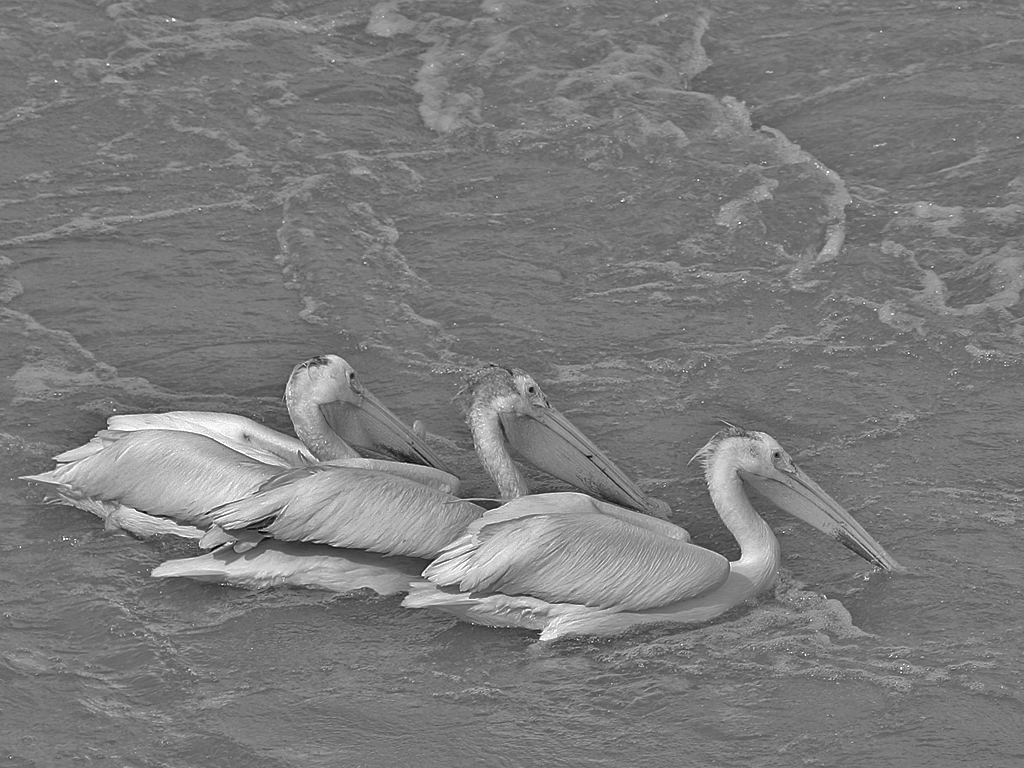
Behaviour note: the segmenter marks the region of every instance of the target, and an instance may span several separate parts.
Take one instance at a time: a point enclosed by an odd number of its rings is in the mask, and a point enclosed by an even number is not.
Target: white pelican
[[[367,557],[362,553],[354,567],[348,559],[352,547],[388,556],[402,555],[432,559],[484,510],[445,494],[428,494],[402,482],[351,469],[320,466],[289,473],[253,494],[208,513],[208,519],[221,529],[203,540],[203,547],[231,543],[234,532],[245,531],[237,551],[225,546],[207,555],[170,561],[154,569],[154,577],[178,576],[225,583],[259,586],[278,584],[317,586],[338,591],[341,584],[351,589],[369,587],[381,593],[381,583],[367,574]],[[632,507],[665,513],[668,505],[645,495],[621,470],[562,414],[552,407],[534,379],[521,370],[489,366],[469,375],[470,403],[467,416],[478,455],[505,500],[529,493],[525,479],[511,458],[510,445],[529,462],[579,488]],[[307,550],[281,541],[328,544],[340,548],[335,554],[322,547]],[[402,583],[400,579],[384,579],[386,590]],[[419,574],[404,569],[405,586]],[[271,538],[253,547],[252,539],[261,535]],[[687,537],[685,530],[671,526],[680,536]]]
[[[879,567],[895,571],[899,564],[836,502],[799,468],[774,438],[766,434],[731,427],[716,434],[699,453],[712,501],[740,548],[740,559],[729,563],[722,555],[684,541],[671,524],[604,504],[576,493],[523,496],[483,515],[424,570],[425,581],[415,582],[403,606],[439,608],[472,623],[540,629],[542,642],[568,635],[615,634],[640,623],[705,622],[769,588],[776,581],[780,560],[780,545],[768,525],[757,514],[744,491],[744,481],[783,509],[813,525]]]
[[[668,504],[644,494],[633,481],[563,415],[552,406],[535,380],[521,369],[490,366],[474,371],[469,378],[471,401],[467,417],[479,459],[497,486],[503,501],[530,494],[526,480],[515,464],[509,451],[509,445],[526,462],[582,491],[615,504],[664,517],[669,513]]]
[[[328,354],[296,365],[287,383],[285,400],[300,441],[233,414],[194,412],[111,416],[107,424],[112,428],[98,433],[89,443],[56,456],[59,466],[48,472],[23,478],[52,486],[55,500],[98,514],[110,526],[143,536],[168,533],[198,539],[209,524],[208,513],[214,507],[248,495],[293,468],[311,465],[321,460],[397,473],[454,492],[459,484],[418,433],[409,428],[360,384],[353,368],[340,357]],[[431,465],[425,467],[361,457],[345,440],[375,452]]]
[[[299,466],[313,462],[357,458],[368,453],[387,459],[435,467],[450,474],[450,470],[426,443],[422,435],[408,427],[361,384],[354,368],[340,356],[328,354],[308,359],[294,367],[286,385],[284,399],[297,439],[235,414],[197,411],[180,411],[164,413],[114,415],[107,420],[109,430],[130,431],[150,429],[177,430],[206,436],[264,463],[285,466]]]

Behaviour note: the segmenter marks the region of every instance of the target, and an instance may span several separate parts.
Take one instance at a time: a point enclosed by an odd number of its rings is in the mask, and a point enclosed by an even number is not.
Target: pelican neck
[[[777,539],[770,527],[753,508],[735,463],[729,456],[719,453],[714,456],[706,469],[706,478],[710,496],[722,520],[740,547],[740,558],[730,563],[731,574],[749,579],[749,594],[756,594],[775,580],[780,561],[780,547]]]
[[[496,485],[502,499],[508,500],[529,494],[529,489],[525,478],[512,459],[500,422],[498,412],[493,408],[474,405],[470,410],[469,420],[476,451],[482,464]]]
[[[340,437],[329,424],[320,409],[319,403],[301,394],[296,393],[290,385],[286,390],[285,401],[297,437],[310,451],[317,460],[324,461],[353,458],[357,458],[361,455]]]

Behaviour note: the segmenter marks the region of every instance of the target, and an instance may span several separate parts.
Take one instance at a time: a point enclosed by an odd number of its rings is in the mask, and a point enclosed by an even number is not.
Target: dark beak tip
[[[845,531],[841,530],[836,535],[837,541],[870,563],[883,571],[895,573],[907,573],[907,569],[898,563],[879,546],[877,551],[864,547]]]
[[[891,573],[902,575],[907,575],[911,573],[910,569],[890,558],[888,565],[882,564],[879,566],[885,571]]]

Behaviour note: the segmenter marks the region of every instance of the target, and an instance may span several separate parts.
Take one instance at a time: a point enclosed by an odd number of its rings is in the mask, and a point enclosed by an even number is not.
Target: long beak
[[[792,464],[792,471],[780,471],[777,476],[768,477],[741,470],[739,475],[758,492],[779,507],[823,532],[873,564],[885,570],[896,571],[905,571],[885,550],[850,514],[798,467]]]
[[[501,413],[500,419],[509,444],[526,461],[537,468],[585,492],[616,504],[664,518],[668,517],[671,511],[668,504],[643,493],[633,481],[563,415],[554,408],[537,409],[527,413]]]
[[[321,411],[330,425],[342,438],[345,442],[361,450],[391,459],[430,466],[454,475],[441,459],[427,444],[425,438],[403,422],[369,391],[362,389],[359,404],[337,400],[320,406]]]

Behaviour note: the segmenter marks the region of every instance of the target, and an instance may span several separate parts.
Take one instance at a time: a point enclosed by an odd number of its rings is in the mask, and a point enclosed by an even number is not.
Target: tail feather
[[[195,557],[168,561],[155,568],[151,575],[160,578],[182,577],[207,582],[261,588],[286,585],[344,593],[369,589],[382,596],[406,592],[422,567],[422,561],[405,558],[389,558],[364,552],[326,546],[273,541],[266,541],[242,554],[227,548]]]
[[[427,567],[423,573],[424,577],[440,586],[451,586],[460,584],[471,564],[471,559],[478,549],[479,542],[476,536],[472,534],[463,534],[444,549]]]
[[[619,634],[645,621],[642,614],[623,612],[564,603],[560,604],[550,603],[529,596],[479,595],[442,588],[428,581],[414,579],[402,603],[402,607],[431,609],[448,613],[467,623],[500,628],[519,628],[540,631],[539,641],[543,643],[566,637],[589,635],[606,635]]]
[[[85,444],[66,450],[54,457],[54,460],[61,464],[76,462],[91,457],[110,445],[117,442],[124,433],[116,430],[101,430]]]
[[[548,623],[548,614],[553,605],[529,596],[509,596],[498,594],[479,596],[438,587],[429,581],[415,580],[410,585],[409,592],[403,600],[402,606],[408,608],[422,608],[438,610],[451,614],[465,622],[484,626],[508,628],[522,628],[542,631]]]
[[[60,485],[54,474],[54,470],[53,470],[35,475],[28,475],[20,476],[19,479],[32,482],[37,482],[49,485]]]
[[[99,499],[91,496],[61,482],[54,476],[62,467],[37,475],[22,476],[21,479],[43,483],[51,487],[44,500],[46,504],[71,506],[93,514],[102,519],[107,530],[119,530],[143,538],[165,535],[172,535],[184,538],[197,540],[203,536],[204,532],[198,528],[163,517],[151,515],[115,501]]]

